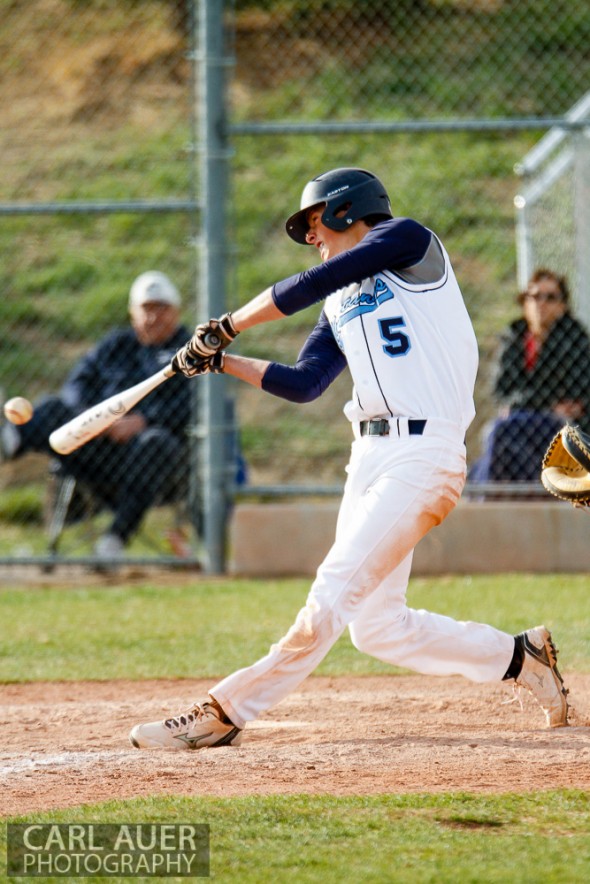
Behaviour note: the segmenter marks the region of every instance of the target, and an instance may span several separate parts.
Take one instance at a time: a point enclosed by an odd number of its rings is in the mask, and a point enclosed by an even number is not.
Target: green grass
[[[25,822],[204,822],[211,826],[211,879],[256,884],[271,882],[371,882],[519,884],[541,879],[548,884],[585,882],[590,876],[590,796],[582,791],[561,791],[525,794],[484,795],[456,793],[343,797],[297,795],[230,798],[158,796],[27,814]],[[308,591],[309,581],[301,579],[265,581],[202,578],[182,586],[124,585],[96,588],[33,588],[4,586],[0,591],[0,681],[219,676],[256,659],[289,625]],[[460,618],[488,621],[511,632],[544,620],[554,630],[562,651],[561,668],[590,672],[590,577],[582,575],[507,575],[412,580],[409,603]],[[316,672],[334,675],[384,673],[401,674],[356,652],[344,635]],[[5,873],[2,826],[0,830],[0,878]]]
[[[306,597],[310,582],[302,579],[265,581],[221,579],[203,579],[180,586],[156,585],[34,589],[5,587],[0,590],[0,681],[56,680],[176,677],[219,677],[250,663],[267,652],[269,646],[287,630]],[[562,649],[561,667],[590,672],[590,577],[579,575],[505,575],[413,580],[410,587],[409,604],[463,619],[487,622],[512,633],[544,621],[553,630]],[[391,668],[355,651],[346,632],[317,670],[318,674],[355,675],[390,672]]]
[[[26,822],[177,822],[210,824],[212,880],[256,884],[271,882],[332,882],[355,881],[371,884],[394,882],[401,884],[458,884],[483,884],[532,882],[582,884],[590,876],[590,796],[577,790],[513,795],[478,796],[463,794],[351,797],[312,796],[298,795],[223,799],[170,797],[148,798],[27,815]],[[1,857],[0,875],[6,868]]]
[[[48,496],[47,481],[39,480],[22,484],[15,484],[2,490],[0,497],[0,523],[2,527],[0,534],[0,555],[13,557],[48,556],[47,500]],[[127,550],[130,556],[148,559],[174,554],[169,535],[172,531],[179,528],[174,508],[170,506],[159,506],[148,511],[138,531],[130,541]],[[107,530],[112,520],[112,513],[106,509],[96,514],[66,525],[60,538],[58,552],[60,556],[72,559],[93,555],[95,544],[100,535]],[[198,543],[188,525],[181,527],[187,543],[197,556]]]

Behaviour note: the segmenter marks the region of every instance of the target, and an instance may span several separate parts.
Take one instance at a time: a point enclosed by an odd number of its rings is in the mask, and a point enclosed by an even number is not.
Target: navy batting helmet
[[[298,243],[306,244],[306,235],[308,231],[307,213],[314,205],[326,203],[321,220],[326,227],[336,231],[346,230],[353,222],[371,216],[392,217],[391,205],[385,187],[375,175],[363,169],[351,167],[343,167],[326,172],[309,181],[302,193],[299,211],[292,215],[286,222],[286,230],[290,237]]]

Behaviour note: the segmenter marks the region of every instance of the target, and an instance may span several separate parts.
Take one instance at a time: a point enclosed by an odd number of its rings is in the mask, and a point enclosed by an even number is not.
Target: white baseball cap
[[[147,271],[136,278],[130,289],[129,302],[129,307],[140,306],[149,302],[157,302],[180,307],[182,302],[180,295],[176,287],[164,273],[157,271]]]

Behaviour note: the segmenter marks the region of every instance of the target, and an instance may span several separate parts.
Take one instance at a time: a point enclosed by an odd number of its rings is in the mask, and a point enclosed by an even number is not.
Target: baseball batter
[[[287,232],[296,242],[317,248],[321,264],[275,284],[237,311],[197,327],[193,338],[177,353],[176,368],[188,376],[210,372],[226,372],[268,392],[296,402],[315,400],[348,365],[354,386],[345,410],[354,438],[334,544],[318,570],[306,602],[286,635],[261,660],[227,677],[211,689],[208,697],[174,718],[133,727],[129,738],[136,748],[164,747],[186,749],[240,744],[246,724],[283,699],[311,673],[348,626],[355,648],[389,663],[431,675],[461,675],[476,682],[510,680],[530,691],[543,709],[548,727],[567,725],[567,693],[556,665],[556,653],[549,631],[541,625],[514,637],[485,624],[465,622],[407,606],[406,595],[414,547],[457,505],[465,480],[465,432],[474,416],[473,391],[478,361],[477,341],[450,260],[440,239],[429,229],[409,218],[393,218],[387,191],[376,176],[359,168],[339,168],[318,176],[304,187],[300,209],[287,220]],[[323,301],[321,315],[293,367],[224,352],[237,334],[257,324],[278,319]]]

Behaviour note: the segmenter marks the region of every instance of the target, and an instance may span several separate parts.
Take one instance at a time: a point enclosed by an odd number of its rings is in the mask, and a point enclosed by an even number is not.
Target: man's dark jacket
[[[168,365],[178,349],[185,344],[192,334],[182,325],[167,342],[156,346],[147,346],[140,344],[132,328],[119,329],[109,333],[91,350],[80,359],[62,387],[61,396],[64,402],[78,412],[143,380]],[[176,375],[152,392],[135,407],[134,412],[142,413],[149,426],[165,427],[177,434],[182,436],[190,418],[190,383],[181,375]]]

